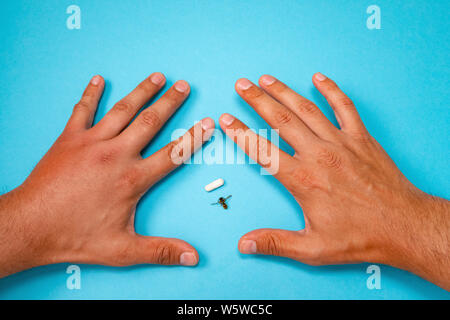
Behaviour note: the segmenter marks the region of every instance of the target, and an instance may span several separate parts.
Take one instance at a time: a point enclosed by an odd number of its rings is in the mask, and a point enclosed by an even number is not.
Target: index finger
[[[236,91],[249,105],[253,107],[258,114],[273,128],[279,130],[280,136],[298,152],[301,152],[306,146],[310,146],[319,140],[317,137],[294,112],[271,97],[263,90],[248,80],[249,79],[241,78],[236,83]]]
[[[275,176],[278,180],[282,181],[289,175],[297,160],[281,150],[269,141],[251,130],[243,123],[230,114],[223,114],[220,118],[220,125],[223,130],[248,156],[259,164],[269,172],[270,174]]]

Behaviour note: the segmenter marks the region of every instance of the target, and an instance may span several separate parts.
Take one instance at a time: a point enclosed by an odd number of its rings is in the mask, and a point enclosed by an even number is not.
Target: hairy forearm
[[[398,234],[393,236],[396,242],[395,250],[391,250],[388,254],[385,262],[396,267],[410,271],[434,283],[447,290],[450,290],[450,202],[444,199],[423,194],[412,202],[410,207],[411,209],[404,212],[404,221],[403,228],[399,228]]]
[[[37,250],[37,241],[33,231],[33,227],[29,228],[28,225],[32,223],[27,217],[33,210],[31,206],[27,205],[27,201],[22,198],[22,193],[20,187],[4,195],[0,196],[0,278],[10,274],[43,264],[43,253]]]

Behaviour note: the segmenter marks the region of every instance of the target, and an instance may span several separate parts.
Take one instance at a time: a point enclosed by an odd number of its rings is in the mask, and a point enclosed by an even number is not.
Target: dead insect
[[[233,196],[230,195],[225,198],[224,197],[220,197],[216,203],[212,203],[211,205],[216,205],[220,204],[225,210],[226,208],[227,210],[228,206],[226,203],[227,200]]]

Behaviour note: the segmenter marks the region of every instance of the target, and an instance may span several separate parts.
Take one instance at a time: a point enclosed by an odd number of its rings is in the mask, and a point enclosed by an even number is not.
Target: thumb
[[[314,255],[317,250],[317,245],[311,236],[305,234],[304,230],[298,231],[292,231],[277,229],[267,229],[262,229],[254,230],[248,233],[241,238],[238,245],[239,251],[244,254],[259,254],[279,256],[285,257],[306,263],[314,264]]]
[[[126,255],[126,265],[146,263],[150,264],[173,265],[195,266],[198,263],[199,257],[197,252],[191,245],[184,241],[179,239],[169,238],[134,235],[130,237],[127,247],[129,252]]]

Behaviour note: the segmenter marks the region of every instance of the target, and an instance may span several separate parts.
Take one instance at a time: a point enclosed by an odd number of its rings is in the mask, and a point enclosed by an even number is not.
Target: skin
[[[266,167],[270,167],[266,157],[267,150],[277,150],[269,153],[269,160],[278,162],[274,176],[289,190],[303,210],[305,221],[305,229],[298,231],[271,229],[257,229],[246,234],[239,240],[238,249],[245,254],[263,254],[287,257],[311,265],[318,265],[369,262],[386,264],[410,271],[450,291],[450,202],[427,194],[419,190],[403,175],[380,145],[367,131],[352,102],[331,79],[317,72],[313,77],[313,84],[324,96],[333,109],[340,128],[335,127],[313,103],[295,92],[280,81],[269,75],[262,76],[259,81],[260,87],[245,79],[236,81],[236,91],[271,127],[278,130],[281,137],[294,148],[295,154],[291,156],[271,145],[264,147],[268,142],[263,138],[258,136],[243,123],[230,114],[223,114],[220,119],[220,126],[248,155]]]
[[[132,121],[135,115],[165,84],[165,77],[160,73],[154,73],[114,106],[99,123],[92,127],[92,121],[104,88],[104,80],[99,76],[93,77],[76,106],[63,132],[22,185],[0,197],[0,276],[5,276],[32,267],[54,263],[71,262],[124,266],[142,263],[196,265],[198,261],[198,252],[183,240],[137,235],[134,226],[135,209],[138,201],[150,187],[179,165],[179,158],[186,159],[211,136],[214,125],[212,118],[205,118],[181,137],[144,160],[141,156],[141,151],[188,96],[190,88],[186,81],[177,81],[161,98],[145,109]]]
[[[448,201],[425,194],[410,183],[376,141],[366,130],[352,102],[331,80],[317,73],[312,81],[334,110],[341,129],[332,125],[316,106],[271,76],[260,77],[260,88],[245,78],[236,82],[236,90],[296,151],[294,156],[288,155],[251,131],[240,121],[231,115],[223,114],[220,119],[221,128],[247,153],[266,168],[277,168],[272,173],[291,193],[302,207],[305,218],[305,229],[298,231],[267,229],[255,230],[241,237],[238,248],[244,254],[266,254],[286,257],[314,265],[366,262],[384,263],[413,272],[446,289],[450,290],[450,205]],[[94,114],[104,86],[103,78],[94,77],[77,105],[63,133],[21,186],[0,197],[0,277],[32,267],[59,262],[88,263],[121,266],[144,263],[195,265],[198,261],[198,252],[183,240],[141,236],[134,232],[134,218],[136,205],[142,195],[154,184],[179,164],[178,158],[185,159],[212,135],[213,119],[205,118],[181,138],[145,159],[139,154],[174,111],[180,106],[189,93],[189,85],[183,81],[178,82],[133,121],[135,114],[165,84],[163,75],[155,72],[131,93],[115,105],[99,123],[91,127]]]

